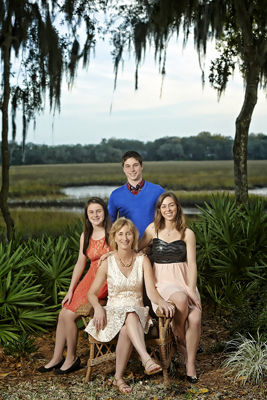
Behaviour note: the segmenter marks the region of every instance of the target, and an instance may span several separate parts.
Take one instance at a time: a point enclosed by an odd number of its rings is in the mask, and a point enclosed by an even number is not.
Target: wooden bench
[[[147,335],[145,335],[145,339],[147,350],[151,357],[158,361],[162,367],[163,373],[164,383],[167,387],[169,383],[168,368],[170,364],[172,356],[175,351],[175,340],[170,326],[171,318],[168,318],[157,309],[157,314],[158,320],[153,327],[151,327]],[[89,351],[89,358],[87,364],[87,370],[85,378],[86,383],[90,380],[93,367],[109,360],[115,360],[116,356],[115,352],[117,341],[117,336],[109,342],[100,342],[96,340],[90,335],[88,333]],[[87,326],[88,322],[93,316],[93,308],[88,302],[78,308],[75,313],[81,317],[85,326]],[[131,358],[141,359],[138,354],[134,348]],[[100,302],[101,306],[106,304],[105,300],[101,300]]]

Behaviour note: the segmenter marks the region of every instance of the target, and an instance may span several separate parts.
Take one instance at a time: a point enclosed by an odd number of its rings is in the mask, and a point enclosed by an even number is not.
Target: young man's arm
[[[114,196],[113,192],[112,192],[109,199],[108,206],[108,210],[112,223],[117,219],[117,215],[118,211],[116,204],[115,206]]]

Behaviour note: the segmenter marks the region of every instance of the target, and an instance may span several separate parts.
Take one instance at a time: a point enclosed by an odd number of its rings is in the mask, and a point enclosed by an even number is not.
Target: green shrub
[[[52,297],[54,306],[59,304],[58,293],[67,290],[70,284],[73,270],[77,255],[70,251],[69,247],[69,240],[62,237],[57,238],[59,239],[51,240],[49,237],[45,246],[47,246],[43,254],[38,253],[38,251],[34,257],[33,266],[35,272],[38,276],[38,281],[42,286],[46,295]],[[35,246],[40,250],[40,242]]]
[[[31,338],[29,337],[29,333],[24,332],[19,338],[8,341],[5,342],[3,348],[4,346],[4,354],[13,356],[15,358],[27,357],[30,354],[36,352],[39,348],[34,344],[35,338]]]
[[[226,357],[226,359],[223,364],[224,368],[227,370],[226,374],[235,374],[234,381],[241,380],[244,385],[248,380],[255,384],[261,383],[267,374],[267,342],[263,342],[258,332],[256,340],[252,337],[248,338],[239,333],[237,338],[227,342],[226,351],[231,351]]]
[[[199,280],[199,285],[202,296],[210,296],[220,305],[226,307],[233,305],[239,306],[246,294],[252,292],[260,281],[264,281],[266,277],[267,267],[267,214],[264,213],[264,200],[259,200],[249,208],[245,206],[237,206],[234,200],[230,200],[228,196],[218,194],[212,197],[210,205],[205,202],[205,208],[199,207],[201,213],[198,220],[194,221],[191,227],[195,233],[197,244],[197,260]]]
[[[84,224],[82,220],[78,217],[74,220],[76,221],[75,225],[67,225],[62,238],[70,240],[69,241],[69,250],[73,252],[77,255],[77,259],[78,258],[80,243],[80,237],[82,233],[84,228]]]
[[[0,243],[0,319],[1,323],[0,328],[0,341],[4,342],[8,340],[17,339],[19,334],[24,331],[45,330],[44,326],[54,323],[56,316],[54,311],[46,305],[47,298],[42,292],[42,286],[36,282],[37,278],[31,268],[33,264],[33,257],[29,253],[28,248],[24,249],[22,245],[18,246],[13,252],[14,247],[12,241],[8,244]]]
[[[237,332],[245,336],[248,336],[248,332],[256,339],[258,331],[261,335],[262,340],[267,341],[267,292],[266,283],[259,282],[257,286],[253,290],[248,293],[244,293],[241,300],[241,304],[237,306],[233,304],[229,306],[230,311],[227,318],[231,335]]]

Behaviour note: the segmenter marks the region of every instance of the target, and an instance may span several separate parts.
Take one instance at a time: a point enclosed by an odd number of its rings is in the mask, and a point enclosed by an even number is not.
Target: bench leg
[[[87,365],[87,370],[86,375],[84,379],[84,382],[87,383],[90,381],[92,369],[92,366]],[[89,364],[89,359],[88,362]]]
[[[166,347],[163,343],[163,345],[161,345],[159,349],[160,351],[160,358],[162,366],[163,375],[164,381],[164,385],[167,386],[169,385],[169,381],[168,368],[166,358]]]
[[[91,343],[89,344],[90,348],[89,356],[87,364],[87,370],[86,375],[84,380],[86,384],[90,380],[92,371],[92,367],[91,360],[95,359],[94,358],[95,350],[95,344],[93,343]],[[89,339],[89,336],[88,337]]]

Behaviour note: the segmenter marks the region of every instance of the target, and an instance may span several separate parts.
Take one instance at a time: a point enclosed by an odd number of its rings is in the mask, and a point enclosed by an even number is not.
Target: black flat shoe
[[[198,380],[197,376],[188,376],[188,374],[186,378],[188,382],[193,384],[197,382]]]
[[[200,345],[199,345],[197,350],[197,354],[199,354],[204,352],[204,348]]]
[[[74,363],[73,362],[72,366],[65,370],[61,370],[60,368],[54,370],[55,373],[60,375],[67,374],[77,371],[79,369],[80,365],[81,362],[79,356]]]
[[[53,369],[57,369],[61,367],[65,361],[65,357],[63,357],[61,361],[57,364],[52,367],[48,368],[47,368],[43,366],[39,367],[38,370],[41,373],[51,372]]]

